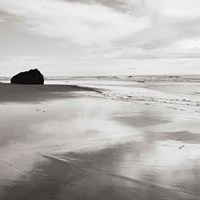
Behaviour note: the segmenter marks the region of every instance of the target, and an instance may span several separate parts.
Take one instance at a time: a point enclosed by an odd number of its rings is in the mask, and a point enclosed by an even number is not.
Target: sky
[[[33,68],[39,68],[41,72],[47,76],[96,75],[123,75],[146,74],[200,74],[200,0],[0,0],[0,76],[11,76],[15,73]]]

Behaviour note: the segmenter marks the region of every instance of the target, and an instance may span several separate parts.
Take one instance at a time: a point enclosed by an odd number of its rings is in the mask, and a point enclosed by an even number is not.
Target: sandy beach
[[[118,200],[200,200],[200,76],[131,76],[129,77],[82,77],[58,80],[47,80],[45,85],[12,85],[8,83],[0,83],[0,199],[5,200]]]

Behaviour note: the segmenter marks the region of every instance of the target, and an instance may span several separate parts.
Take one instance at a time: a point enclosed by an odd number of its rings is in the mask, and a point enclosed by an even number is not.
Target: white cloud
[[[198,0],[146,0],[146,6],[161,14],[162,15],[173,17],[181,17],[185,18],[185,17],[189,18],[193,18],[200,17],[200,13],[199,11],[200,5],[200,1]]]
[[[76,1],[50,0],[0,0],[0,9],[10,14],[20,17],[25,23],[25,28],[32,32],[48,37],[64,39],[65,43],[72,42],[85,46],[92,46],[99,52],[98,46],[108,47],[108,43],[114,47],[118,47],[119,43],[112,43],[115,42],[121,42],[122,49],[134,48],[138,48],[138,53],[141,53],[141,49],[152,51],[152,49],[166,47],[180,40],[196,37],[200,34],[200,23],[198,19],[200,16],[199,8],[200,2],[199,0],[166,0],[127,0],[123,1],[119,0],[112,0],[108,2],[103,0],[82,0]],[[126,8],[126,12],[121,12],[114,9],[118,6]],[[104,5],[114,6],[112,8],[108,7]]]
[[[54,38],[60,39],[62,46],[57,54],[62,53],[62,55],[55,55],[53,65],[57,63],[64,68],[64,64],[69,65],[64,61],[76,61],[78,65],[82,66],[81,60],[92,61],[92,65],[100,60],[109,63],[107,60],[119,59],[124,60],[132,60],[133,66],[135,63],[139,65],[142,63],[134,61],[139,59],[144,60],[151,58],[161,59],[181,58],[194,59],[198,60],[198,56],[200,52],[200,0],[0,0],[0,10],[9,15],[16,18],[12,24],[20,23],[14,28],[25,34],[29,33],[36,34],[40,37],[41,41],[43,37]],[[21,65],[32,61],[20,58],[17,62]],[[45,63],[40,58],[36,62],[50,66],[51,62]],[[48,50],[45,49],[44,55],[48,55]],[[27,48],[31,48],[31,42]],[[120,68],[124,65],[120,63]],[[102,67],[106,65],[101,63]],[[85,64],[91,68],[91,65]],[[199,63],[199,61],[195,62],[192,63]]]
[[[81,3],[73,3],[57,0],[51,1],[53,0],[0,0],[0,7],[3,11],[22,17],[25,21],[28,26],[26,27],[30,30],[36,33],[51,37],[61,38],[71,40],[80,44],[86,45],[107,43],[118,39],[126,36],[127,35],[147,27],[149,23],[148,19],[144,17],[143,18],[139,18],[131,16],[125,13],[121,13],[112,9],[99,4],[93,4],[89,5]]]

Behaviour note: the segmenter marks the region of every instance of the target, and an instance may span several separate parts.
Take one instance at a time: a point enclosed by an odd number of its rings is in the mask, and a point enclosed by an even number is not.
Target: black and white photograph
[[[0,200],[200,200],[200,0],[0,0]]]

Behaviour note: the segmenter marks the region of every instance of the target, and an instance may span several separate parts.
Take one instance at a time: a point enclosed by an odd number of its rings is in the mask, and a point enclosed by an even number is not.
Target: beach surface
[[[130,76],[128,77],[83,77],[63,79],[48,79],[45,85],[13,85],[6,83],[0,83],[0,199],[7,200],[123,200],[200,200],[200,85],[200,76]]]

